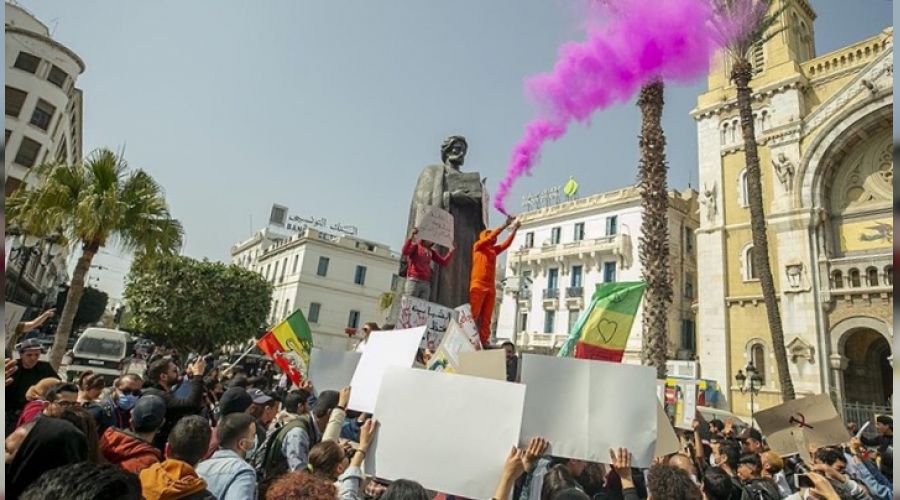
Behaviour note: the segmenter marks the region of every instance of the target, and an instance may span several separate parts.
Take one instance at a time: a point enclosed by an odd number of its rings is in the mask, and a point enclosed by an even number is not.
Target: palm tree
[[[56,370],[60,365],[72,327],[77,307],[84,291],[85,278],[93,258],[100,249],[111,243],[126,251],[133,251],[144,257],[172,253],[181,245],[182,225],[171,217],[161,188],[144,170],[130,170],[122,157],[108,149],[95,150],[83,163],[72,165],[46,165],[39,168],[37,173],[41,180],[37,188],[17,190],[7,202],[6,213],[12,223],[28,234],[47,235],[60,229],[71,246],[79,245],[81,249],[50,355],[50,363]]]
[[[726,55],[731,65],[730,78],[735,83],[745,156],[747,190],[751,223],[753,265],[758,275],[763,295],[783,400],[792,400],[796,397],[789,369],[781,316],[771,268],[762,190],[760,164],[753,117],[751,80],[753,75],[751,52],[781,32],[774,28],[787,5],[787,1],[779,8],[770,10],[772,0],[713,0],[716,9],[714,21],[723,39]]]
[[[666,139],[660,123],[664,102],[664,85],[662,81],[655,81],[642,87],[637,103],[641,111],[642,121],[640,140],[641,156],[638,179],[642,200],[642,235],[640,239],[639,252],[643,278],[646,284],[642,321],[644,346],[642,350],[643,363],[655,367],[658,379],[665,380],[668,336],[668,314],[672,299],[672,289],[669,257],[667,170],[665,151]]]

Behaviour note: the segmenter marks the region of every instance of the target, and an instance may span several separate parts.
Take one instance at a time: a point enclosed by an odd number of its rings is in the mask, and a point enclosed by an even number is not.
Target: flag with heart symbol
[[[559,356],[620,362],[623,356],[637,310],[641,302],[645,286],[645,282],[614,282],[598,285],[590,304],[575,323],[566,341],[560,350]]]

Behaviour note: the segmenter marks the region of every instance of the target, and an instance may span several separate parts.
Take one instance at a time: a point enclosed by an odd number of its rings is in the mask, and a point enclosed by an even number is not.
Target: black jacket
[[[177,398],[157,383],[142,391],[143,395],[151,394],[161,397],[166,403],[167,409],[165,422],[153,441],[154,446],[163,452],[169,434],[174,426],[182,417],[190,415],[198,415],[202,412],[204,387],[202,377],[194,376],[187,383],[192,386],[187,398]]]

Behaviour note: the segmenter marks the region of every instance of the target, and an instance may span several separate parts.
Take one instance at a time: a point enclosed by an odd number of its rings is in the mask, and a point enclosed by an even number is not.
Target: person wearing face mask
[[[143,382],[139,375],[131,373],[120,376],[114,383],[114,389],[106,399],[101,400],[99,404],[88,407],[97,422],[98,431],[101,435],[110,427],[122,429],[128,429],[130,426],[131,412],[141,394]]]
[[[107,461],[135,474],[163,459],[162,453],[151,444],[155,436],[165,419],[166,407],[165,402],[157,396],[147,395],[140,398],[133,406],[131,413],[131,430],[117,429],[109,426],[101,436],[100,443],[100,452]]]
[[[197,473],[207,484],[207,490],[220,500],[256,500],[257,494],[256,471],[246,460],[248,453],[252,452],[256,441],[256,423],[252,416],[246,413],[231,413],[222,418],[216,430],[219,447],[210,458],[201,462],[197,468]]]

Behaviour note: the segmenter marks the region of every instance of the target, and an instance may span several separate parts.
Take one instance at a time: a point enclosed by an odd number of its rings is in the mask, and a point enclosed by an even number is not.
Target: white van
[[[130,354],[134,342],[130,334],[123,331],[92,327],[85,330],[78,338],[72,351],[65,356],[61,370],[62,376],[69,381],[75,381],[82,372],[89,370],[104,377],[109,385],[122,374],[125,363]]]

